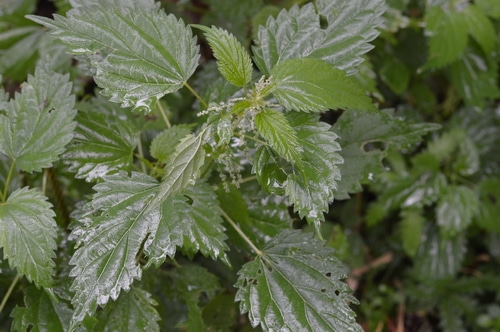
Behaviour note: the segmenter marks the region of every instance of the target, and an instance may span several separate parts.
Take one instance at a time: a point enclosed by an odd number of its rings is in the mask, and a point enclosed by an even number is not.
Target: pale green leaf
[[[388,57],[380,70],[380,78],[390,87],[392,91],[399,95],[406,91],[408,87],[410,80],[410,71],[405,64],[398,60]]]
[[[343,113],[332,128],[340,137],[339,143],[342,147],[340,154],[346,162],[339,166],[342,177],[336,194],[338,198],[349,198],[348,194],[361,191],[361,184],[371,182],[374,176],[384,170],[382,160],[387,154],[388,146],[407,148],[420,141],[422,136],[430,131],[437,130],[441,126],[430,123],[414,123],[395,117],[389,112],[365,112],[353,110]],[[386,144],[386,148],[382,150],[371,146],[375,143],[381,143]]]
[[[286,231],[281,233],[265,246],[255,260],[244,265],[238,274],[236,301],[240,301],[240,309],[242,313],[248,313],[252,326],[260,325],[265,331],[362,331],[361,327],[356,323],[355,314],[348,306],[347,302],[357,302],[350,294],[350,290],[347,285],[340,280],[345,278],[346,274],[342,263],[335,257],[331,248],[326,247],[310,233],[302,233],[298,231]]]
[[[106,331],[113,332],[117,331],[124,332],[149,331],[161,331],[157,322],[161,319],[154,307],[157,303],[152,299],[150,294],[140,288],[132,287],[130,291],[121,293],[117,300],[108,304],[104,309],[99,311],[97,315],[99,322],[95,327],[95,331]]]
[[[135,148],[137,137],[135,132],[127,122],[116,118],[111,119],[100,112],[90,111],[80,111],[76,117],[77,125],[73,139],[64,155],[64,162],[69,165],[69,169],[76,173],[75,178],[83,178],[90,182],[103,177],[107,174],[121,170],[130,171],[133,159],[133,152]]]
[[[37,190],[25,187],[11,193],[6,202],[0,205],[0,245],[3,249],[3,257],[8,259],[11,267],[17,270],[19,274],[26,276],[29,281],[33,281],[37,286],[50,287],[52,280],[53,269],[55,265],[52,259],[55,257],[57,226],[54,219],[55,215],[50,204],[42,193]]]
[[[104,6],[102,5],[113,6],[127,7],[134,10],[139,9],[157,9],[160,7],[160,3],[153,0],[68,0],[73,8],[76,9],[94,6]]]
[[[50,34],[62,41],[67,46],[69,53],[90,56],[93,64],[97,71],[94,78],[97,84],[104,89],[103,94],[110,96],[110,100],[122,103],[123,107],[132,106],[149,110],[150,105],[163,95],[177,91],[194,72],[197,66],[199,57],[198,48],[189,27],[172,15],[167,15],[161,10],[138,8],[132,10],[126,7],[94,6],[68,12],[67,17],[54,14],[54,20],[36,16],[28,16],[32,20],[45,26],[50,29]]]
[[[475,3],[475,5],[482,9],[483,12],[487,15],[491,17],[496,19],[500,18],[500,6],[498,6],[498,4],[497,0],[477,0],[473,3]]]
[[[477,193],[465,186],[448,186],[443,196],[439,200],[436,213],[437,215],[437,222],[440,228],[440,233],[446,238],[452,238],[463,233],[471,223],[473,218],[478,214],[479,208],[479,199]]]
[[[10,316],[13,317],[12,330],[21,332],[25,331],[40,332],[44,331],[57,332],[63,332],[67,331],[72,314],[70,306],[64,302],[55,298],[54,295],[50,296],[45,290],[40,290],[33,287],[24,289],[25,295],[24,301],[25,307],[15,307]]]
[[[150,150],[151,155],[158,160],[162,162],[166,162],[171,155],[175,152],[175,149],[180,140],[189,134],[190,130],[186,127],[182,126],[174,126],[165,130],[156,136],[151,143]]]
[[[425,219],[419,209],[409,208],[401,211],[401,236],[403,248],[406,253],[407,254],[412,257],[415,256],[422,240],[423,230],[425,223]]]
[[[425,16],[426,28],[426,33],[429,37],[429,53],[428,60],[424,68],[434,69],[442,67],[451,63],[458,59],[463,53],[467,44],[468,34],[467,23],[464,16],[461,12],[451,10],[447,11],[438,6],[429,9]]]
[[[275,66],[271,73],[273,87],[272,91],[279,103],[288,109],[309,112],[319,112],[328,109],[339,109],[374,110],[375,108],[370,99],[361,88],[359,88],[355,80],[348,76],[342,71],[333,67],[325,62],[317,59],[303,58],[305,59],[293,59],[282,62]]]
[[[229,82],[238,87],[243,87],[251,81],[253,71],[252,62],[248,53],[235,36],[231,34],[226,30],[212,26],[212,29],[201,25],[192,25],[204,31],[208,42],[213,52],[214,56],[217,60],[217,64],[220,72]]]
[[[71,93],[71,85],[68,81],[69,76],[51,72],[42,67],[37,67],[34,76],[29,76],[27,82],[23,84],[21,93],[16,93],[15,99],[10,101],[6,115],[0,114],[0,151],[14,160],[18,168],[27,172],[39,171],[45,167],[50,167],[54,161],[58,160],[59,155],[64,152],[65,146],[72,138],[72,132],[76,124],[73,119],[76,114],[74,108],[74,97]]]
[[[489,18],[485,15],[481,9],[475,5],[470,5],[464,10],[463,14],[465,17],[465,21],[470,34],[477,42],[481,47],[485,54],[489,56],[495,49],[496,38],[496,34],[495,29],[492,23]]]
[[[273,149],[283,158],[292,163],[300,163],[302,150],[296,133],[283,113],[277,110],[271,109],[264,109],[255,115],[255,124],[258,131],[266,140]]]
[[[330,125],[323,122],[319,122],[318,116],[303,114],[305,113],[291,113],[288,118],[299,136],[299,142],[303,148],[303,160],[301,164],[297,165],[297,171],[288,175],[286,184],[285,193],[294,207],[294,211],[298,212],[301,217],[305,217],[309,223],[316,223],[324,220],[323,212],[327,212],[330,204],[334,198],[334,192],[341,177],[339,165],[343,163],[343,159],[338,152],[341,148],[337,141],[338,136],[334,132],[330,130]]]

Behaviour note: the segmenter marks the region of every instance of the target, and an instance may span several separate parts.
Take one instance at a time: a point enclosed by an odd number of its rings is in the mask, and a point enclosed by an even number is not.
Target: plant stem
[[[16,160],[14,158],[13,161],[10,167],[7,178],[6,177],[5,185],[2,197],[2,202],[5,202],[7,198],[8,190],[12,177],[15,167]]]
[[[208,105],[190,85],[186,82],[184,82],[183,85],[194,95],[196,99],[198,99],[203,106],[204,108],[208,108]]]
[[[48,169],[46,168],[45,167],[42,179],[42,189],[41,189],[43,194],[46,195],[47,182],[48,174]]]
[[[161,115],[162,115],[163,119],[166,124],[167,128],[171,128],[171,124],[164,109],[161,104],[159,100],[157,101],[157,105]]]
[[[144,154],[143,150],[141,137],[141,133],[139,133],[138,136],[138,143],[137,147],[138,149],[138,153],[140,157],[139,159],[141,160],[141,169],[146,175],[147,171],[146,166],[144,162],[143,163],[144,158]]]
[[[258,256],[260,256],[263,254],[255,245],[246,235],[236,224],[231,218],[224,210],[220,209],[221,212],[224,217],[228,222],[243,239]]]
[[[2,312],[8,300],[8,299],[13,291],[20,277],[18,273],[16,276],[9,287],[0,304],[0,313]]]

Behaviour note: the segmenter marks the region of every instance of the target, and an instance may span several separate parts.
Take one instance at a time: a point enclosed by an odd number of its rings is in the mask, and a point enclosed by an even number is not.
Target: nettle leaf
[[[300,163],[302,150],[295,130],[291,126],[285,115],[280,111],[272,109],[264,109],[255,115],[255,124],[258,131],[267,141],[272,148],[283,158],[292,163]]]
[[[481,9],[475,5],[472,4],[467,6],[463,12],[467,26],[468,30],[471,35],[477,42],[479,44],[486,55],[490,55],[495,49],[496,38],[496,34],[495,29],[492,23],[489,19]]]
[[[62,301],[57,301],[54,295],[49,296],[46,290],[39,290],[34,287],[30,287],[24,290],[26,295],[24,301],[26,307],[15,307],[11,314],[13,318],[12,331],[29,331],[38,332],[42,331],[61,332],[67,331],[72,314],[72,311],[68,304]]]
[[[152,299],[149,293],[133,286],[128,292],[122,292],[117,300],[108,304],[104,309],[98,312],[97,317],[99,321],[95,328],[96,331],[121,331],[125,332],[144,331],[161,331],[158,323],[160,317],[154,306],[158,304]]]
[[[197,183],[164,202],[161,209],[162,220],[154,230],[156,237],[151,237],[144,243],[144,251],[148,258],[147,268],[152,264],[159,266],[165,259],[167,255],[172,257],[175,253],[177,245],[190,254],[199,252],[214,259],[219,258],[229,265],[228,259],[225,253],[228,249],[224,241],[226,240],[225,229],[222,224],[217,198],[209,185],[202,183]]]
[[[50,287],[55,264],[52,260],[55,256],[54,250],[56,249],[57,228],[51,204],[47,202],[47,198],[39,191],[25,187],[11,193],[6,202],[0,205],[0,245],[3,249],[3,257],[8,259],[11,267],[17,270],[19,274],[26,276],[29,281],[33,281],[37,286]]]
[[[258,36],[254,50],[254,60],[259,68],[267,76],[277,64],[288,59],[310,57],[323,60],[337,68],[345,71],[350,74],[355,72],[355,66],[359,65],[363,60],[360,56],[374,47],[368,43],[378,35],[377,27],[382,23],[381,17],[385,8],[384,1],[380,0],[347,1],[343,0],[321,0],[314,4],[309,3],[301,7],[295,6],[288,11],[282,10],[276,19],[269,18],[265,27],[259,27]],[[322,19],[326,19],[327,27],[323,29],[321,23]]]
[[[440,233],[446,238],[454,237],[463,233],[466,228],[471,224],[472,220],[479,212],[479,198],[477,193],[464,186],[448,186],[443,196],[441,196],[437,206],[437,222],[440,227]]]
[[[166,129],[156,136],[152,141],[150,147],[150,152],[153,157],[160,161],[165,163],[168,159],[175,151],[175,149],[180,140],[190,134],[190,130],[184,126],[177,125],[170,128]]]
[[[122,103],[123,107],[145,108],[149,111],[150,105],[165,94],[177,91],[194,72],[197,66],[199,57],[198,47],[189,27],[172,15],[166,15],[164,11],[141,8],[132,9],[120,6],[93,6],[89,8],[81,7],[77,10],[68,12],[66,17],[54,14],[54,20],[37,16],[27,16],[32,20],[49,28],[50,34],[63,42],[71,53],[77,55],[87,55],[91,57],[92,64],[97,70],[94,78],[97,84],[104,89],[102,93],[110,97],[111,101]]]
[[[211,28],[200,25],[192,25],[204,31],[208,42],[213,52],[214,56],[217,60],[217,64],[220,72],[229,82],[238,87],[243,87],[251,81],[253,69],[251,59],[248,53],[235,36],[231,34],[226,30],[212,26]]]
[[[21,93],[16,93],[15,98],[10,101],[6,114],[0,114],[0,151],[14,160],[16,166],[20,169],[27,172],[39,171],[43,168],[52,166],[53,161],[58,160],[59,156],[64,150],[66,144],[71,140],[73,130],[76,124],[73,120],[76,114],[74,108],[74,97],[71,93],[72,84],[68,82],[69,75],[63,75],[49,71],[43,67],[37,67],[34,76],[29,76],[27,82],[23,84]]]
[[[305,217],[309,223],[316,223],[324,220],[323,212],[327,212],[329,204],[333,201],[334,196],[334,192],[341,177],[340,171],[338,165],[344,162],[338,151],[341,149],[336,140],[338,136],[334,132],[330,130],[330,125],[318,121],[320,117],[313,115],[309,115],[302,113],[292,113],[287,117],[299,136],[299,142],[303,148],[303,153],[302,162],[298,167],[297,172],[288,175],[286,184],[285,193],[294,206],[294,210],[299,213],[301,218]]]
[[[342,147],[340,154],[346,162],[339,166],[342,177],[336,195],[338,199],[344,199],[349,197],[349,193],[361,192],[361,184],[373,180],[373,175],[383,172],[382,159],[386,156],[389,146],[400,148],[407,148],[419,141],[430,131],[437,130],[441,126],[430,123],[413,123],[395,117],[389,112],[364,112],[356,110],[351,110],[343,113],[334,125],[332,130],[340,136],[339,142]],[[382,150],[374,144],[385,144],[386,148]]]
[[[480,226],[484,229],[493,232],[500,233],[500,222],[498,218],[500,214],[500,179],[489,178],[480,182],[479,186],[480,188],[480,198],[479,213],[476,215],[477,223]]]
[[[251,324],[255,327],[260,324],[264,330],[273,331],[362,331],[361,327],[355,322],[355,314],[348,306],[347,302],[357,302],[347,285],[340,280],[345,278],[346,274],[342,263],[335,257],[331,248],[326,247],[310,233],[289,230],[281,233],[266,245],[254,261],[245,264],[238,273],[236,301],[240,301],[240,309],[242,313],[248,313]]]
[[[309,112],[319,112],[328,109],[342,109],[375,110],[370,98],[365,93],[357,84],[355,79],[349,77],[342,71],[333,67],[325,62],[317,59],[304,58],[302,59],[293,59],[281,62],[274,67],[271,72],[272,82],[273,86],[272,91],[279,103],[288,109]]]
[[[422,215],[422,212],[417,208],[408,208],[401,211],[401,236],[403,248],[406,253],[407,254],[412,257],[415,256],[422,240],[423,230],[424,232],[425,219]]]
[[[442,67],[451,63],[458,59],[462,54],[466,48],[468,37],[468,27],[463,13],[452,10],[446,11],[438,5],[430,8],[426,14],[425,18],[426,26],[426,33],[429,37],[429,55],[428,60],[424,67],[426,69],[434,69]]]
[[[64,162],[69,165],[70,170],[76,172],[75,177],[84,179],[89,182],[94,181],[112,172],[116,172],[120,170],[130,171],[133,159],[133,152],[137,143],[137,135],[127,122],[116,118],[110,121],[109,117],[101,113],[90,111],[80,111],[76,117],[77,125],[73,139],[64,156]]]

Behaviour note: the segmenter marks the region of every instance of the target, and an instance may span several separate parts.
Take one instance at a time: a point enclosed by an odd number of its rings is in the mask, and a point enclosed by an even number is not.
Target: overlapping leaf
[[[0,151],[14,160],[18,168],[28,172],[39,171],[45,167],[50,167],[63,151],[65,146],[71,139],[73,130],[76,124],[73,119],[76,114],[74,108],[74,97],[71,93],[71,83],[68,83],[68,75],[63,75],[51,72],[41,66],[36,69],[34,76],[30,76],[27,82],[23,85],[21,93],[16,94],[15,98],[10,101],[6,115],[0,114]]]
[[[182,21],[161,11],[139,7],[133,10],[126,7],[93,6],[88,8],[81,7],[77,10],[68,12],[67,17],[55,15],[54,20],[30,15],[29,19],[44,25],[50,29],[50,34],[61,40],[72,54],[83,54],[91,56],[93,66],[97,69],[95,81],[114,102],[121,102],[123,106],[145,107],[147,109],[156,99],[180,89],[185,81],[192,75],[197,66],[199,56],[197,47],[191,31]]]
[[[236,86],[243,87],[251,81],[253,69],[251,60],[248,53],[234,35],[229,33],[223,29],[215,27],[210,28],[200,25],[193,25],[196,27],[204,31],[208,42],[213,52],[214,56],[217,60],[217,64],[220,72],[229,82]]]
[[[355,80],[348,76],[342,71],[333,67],[325,62],[317,59],[303,58],[305,59],[293,59],[281,62],[274,67],[271,72],[272,82],[273,86],[272,91],[278,102],[286,108],[299,111],[311,112],[319,112],[328,109],[342,109],[373,110],[375,109],[370,100],[362,89],[358,87]]]
[[[76,172],[75,178],[83,178],[90,182],[102,177],[111,172],[115,172],[121,170],[129,171],[132,164],[133,151],[136,144],[136,135],[133,130],[127,122],[117,119],[110,123],[109,119],[102,113],[88,111],[90,112],[79,112],[76,118],[78,124],[75,130],[75,135],[64,156],[65,162],[70,165],[70,170]]]
[[[55,265],[52,260],[55,256],[54,250],[56,249],[57,226],[54,219],[55,215],[50,204],[42,193],[34,189],[29,189],[25,187],[11,193],[6,202],[0,205],[0,245],[3,249],[4,258],[8,259],[11,267],[16,269],[19,274],[24,275],[38,286],[50,287],[52,280],[53,269]]]
[[[348,1],[338,0],[323,0],[316,2],[318,13],[312,3],[306,4],[300,8],[295,6],[288,11],[282,10],[276,19],[270,18],[265,27],[260,27],[254,50],[254,59],[260,70],[265,74],[269,74],[274,66],[280,62],[288,59],[308,57],[322,59],[337,68],[352,74],[355,70],[355,66],[362,62],[361,55],[369,51],[373,47],[368,43],[375,38],[378,34],[375,28],[381,24],[381,16],[385,9],[383,1],[379,0]],[[321,18],[327,19],[327,26],[324,30],[320,23]]]
[[[167,129],[160,133],[155,137],[151,143],[150,148],[150,152],[153,157],[162,162],[166,162],[168,159],[175,151],[176,146],[182,138],[186,137],[191,132],[188,128],[181,126],[173,126]]]
[[[333,127],[334,131],[340,136],[339,142],[342,147],[340,154],[346,162],[339,166],[342,177],[337,190],[337,198],[347,198],[349,193],[354,193],[361,190],[361,184],[371,180],[374,175],[383,171],[382,160],[386,156],[387,147],[384,151],[377,149],[366,150],[371,143],[381,143],[398,147],[407,147],[419,141],[427,132],[438,129],[440,125],[428,123],[413,123],[396,118],[387,112],[364,112],[352,110],[342,114]]]
[[[450,186],[439,200],[437,208],[437,222],[440,227],[441,234],[445,238],[451,238],[463,233],[467,227],[471,224],[472,220],[479,212],[479,199],[477,193],[470,189],[464,186]]]
[[[355,314],[348,306],[347,301],[357,302],[350,294],[350,290],[347,285],[340,280],[346,277],[342,264],[333,254],[333,250],[325,246],[311,234],[303,233],[299,231],[284,231],[277,236],[262,249],[262,253],[253,261],[244,265],[240,271],[238,280],[235,286],[239,289],[235,299],[240,302],[240,309],[243,313],[248,312],[250,321],[253,326],[261,325],[264,330],[271,331],[362,331],[361,327],[355,322]]]

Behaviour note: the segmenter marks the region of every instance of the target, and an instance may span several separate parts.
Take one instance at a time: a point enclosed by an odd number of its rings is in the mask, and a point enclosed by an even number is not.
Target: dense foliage
[[[499,86],[500,6],[497,0],[306,0],[192,0],[156,2],[152,0],[5,0],[0,6],[0,165],[0,329],[19,331],[403,331],[491,331],[500,329],[500,90]]]

